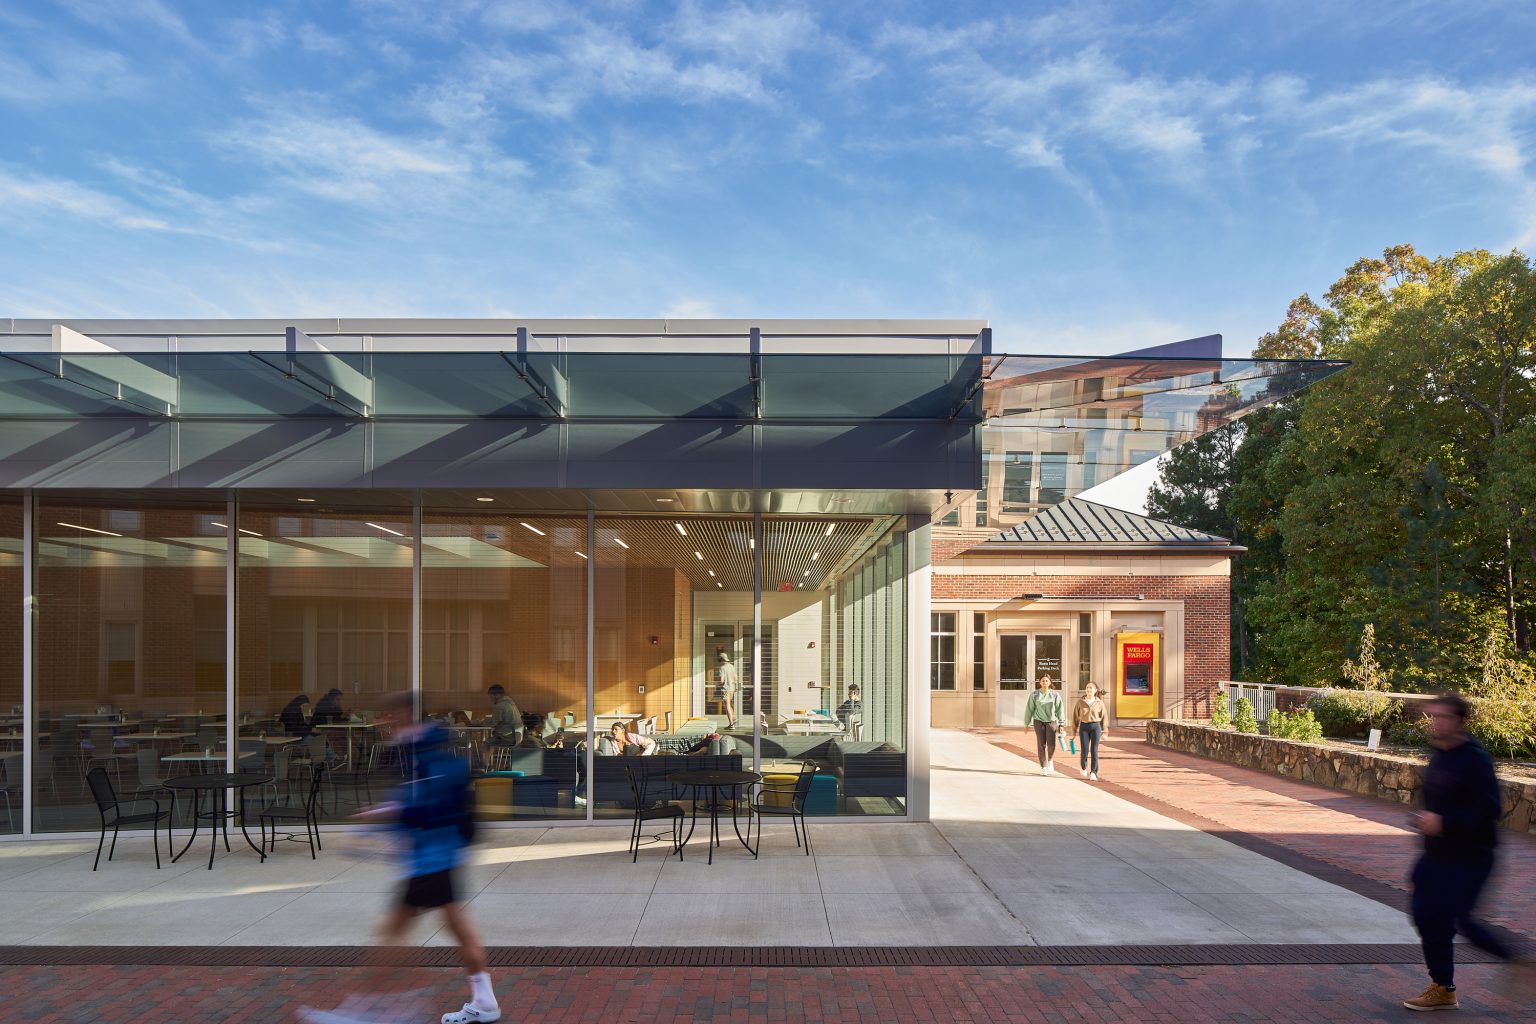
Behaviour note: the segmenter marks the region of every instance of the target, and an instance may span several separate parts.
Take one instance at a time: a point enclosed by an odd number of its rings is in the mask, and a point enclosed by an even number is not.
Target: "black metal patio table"
[[[259,845],[252,840],[246,828],[245,803],[245,788],[273,782],[274,776],[265,774],[220,772],[183,776],[165,780],[163,785],[174,790],[190,790],[193,794],[193,831],[183,849],[172,858],[173,863],[179,860],[191,847],[196,838],[201,821],[209,821],[211,834],[210,852],[208,868],[212,869],[220,832],[222,829],[226,852],[230,852],[227,823],[232,814],[228,808],[228,792],[232,789],[238,791],[239,807],[238,814],[241,831],[246,841],[264,862],[266,855]],[[207,810],[202,809],[202,794],[209,793],[209,806]]]
[[[760,782],[762,777],[759,773],[745,770],[697,770],[679,772],[666,776],[666,781],[675,786],[693,788],[692,815],[687,836],[683,838],[681,846],[685,846],[692,836],[697,823],[699,804],[699,789],[709,789],[708,807],[710,818],[710,836],[707,862],[712,864],[713,849],[720,845],[719,813],[722,803],[720,791],[734,789]],[[738,839],[750,853],[752,848],[739,829],[737,810],[740,801],[732,801],[732,823]]]

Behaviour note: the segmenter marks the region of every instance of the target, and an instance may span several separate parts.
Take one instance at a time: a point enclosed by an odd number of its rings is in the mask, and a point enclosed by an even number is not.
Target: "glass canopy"
[[[1292,395],[1349,365],[1340,361],[1226,359],[1129,355],[1106,357],[1001,355],[985,357],[981,393],[983,467],[981,488],[974,497],[962,498],[944,520],[950,526],[1004,529],[1263,406]]]
[[[771,354],[676,352],[491,352],[437,351],[352,353],[256,351],[255,352],[69,353],[0,352],[0,418],[68,418],[133,415],[176,418],[265,419],[324,416],[388,419],[782,420],[975,419],[980,410],[971,393],[983,367],[981,355]]]

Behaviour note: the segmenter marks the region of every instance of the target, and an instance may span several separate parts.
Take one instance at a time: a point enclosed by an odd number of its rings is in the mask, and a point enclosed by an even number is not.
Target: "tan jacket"
[[[1080,724],[1097,722],[1107,730],[1108,706],[1101,696],[1090,705],[1085,698],[1079,697],[1074,703],[1072,710],[1070,723],[1071,729],[1075,732]]]

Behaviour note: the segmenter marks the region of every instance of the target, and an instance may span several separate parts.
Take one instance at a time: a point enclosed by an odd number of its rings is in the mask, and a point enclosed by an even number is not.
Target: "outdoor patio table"
[[[754,771],[710,770],[679,772],[666,776],[666,781],[676,786],[688,787],[694,790],[692,813],[688,834],[681,840],[684,847],[691,838],[696,826],[700,789],[708,789],[708,808],[710,815],[710,833],[708,863],[712,863],[713,849],[720,845],[719,811],[722,803],[721,791],[734,789],[761,781],[762,776]],[[740,832],[737,812],[737,803],[732,803],[732,823],[738,839],[747,850],[752,851],[748,841]]]
[[[265,854],[259,845],[251,839],[246,828],[245,807],[245,788],[273,782],[273,776],[264,774],[219,772],[173,778],[164,781],[166,787],[175,790],[190,790],[193,795],[193,831],[182,851],[173,856],[173,863],[186,853],[196,838],[202,820],[210,821],[211,840],[208,868],[212,869],[220,832],[222,829],[226,852],[230,852],[227,826],[231,813],[228,809],[228,790],[237,790],[239,803],[238,815],[241,830],[246,841],[264,862]],[[201,799],[204,792],[209,794],[210,807],[206,810],[202,810]]]

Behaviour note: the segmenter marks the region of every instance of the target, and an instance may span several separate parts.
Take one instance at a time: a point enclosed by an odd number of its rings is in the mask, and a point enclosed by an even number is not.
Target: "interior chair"
[[[803,845],[806,856],[811,855],[811,845],[805,817],[805,806],[816,775],[816,764],[804,761],[791,783],[774,783],[767,780],[759,784],[757,798],[750,803],[751,816],[748,823],[748,843],[756,859],[761,844],[763,819],[767,817],[789,817],[792,823],[798,848]],[[751,839],[751,825],[756,821],[759,841],[753,846]],[[803,833],[805,843],[800,842]]]
[[[82,771],[87,773],[94,767],[100,767],[109,772],[121,783],[121,772],[114,731],[110,726],[94,726],[88,730],[88,739],[82,746],[83,751],[88,748],[83,760]]]
[[[166,823],[168,853],[171,847],[170,811],[163,809],[159,800],[154,798],[143,798],[129,803],[148,801],[154,805],[154,811],[124,814],[109,776],[105,769],[98,765],[88,771],[86,779],[101,817],[101,833],[93,869],[97,870],[108,827],[113,831],[112,844],[108,851],[108,861],[112,860],[119,831],[122,825],[140,825],[147,822],[152,824],[152,836],[157,870],[161,867],[158,840],[159,824],[163,819]]]
[[[312,859],[316,859],[316,849],[324,850],[320,840],[318,821],[321,788],[327,773],[326,767],[322,763],[317,765],[312,773],[306,798],[303,804],[298,806],[276,803],[264,807],[258,814],[260,845],[275,853],[278,821],[303,822]],[[297,836],[287,836],[283,839],[297,841]],[[267,831],[269,824],[271,828],[270,837]]]
[[[656,842],[666,837],[670,839],[674,851],[682,859],[682,824],[685,812],[677,802],[656,800],[651,783],[656,777],[648,771],[643,759],[625,758],[625,768],[634,804],[630,848],[633,862],[637,862],[641,841]],[[663,820],[671,822],[670,832],[659,832],[646,837],[641,833],[645,822]]]

